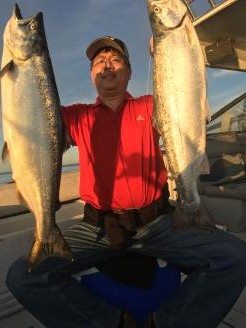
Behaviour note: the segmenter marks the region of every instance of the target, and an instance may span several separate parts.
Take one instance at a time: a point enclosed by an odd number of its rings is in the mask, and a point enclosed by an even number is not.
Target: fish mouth
[[[14,11],[14,15],[16,19],[17,20],[19,25],[25,25],[29,23],[31,21],[35,19],[39,21],[42,21],[43,14],[40,12],[35,16],[33,18],[33,16],[29,18],[25,19],[23,19],[23,17],[21,13],[20,9],[17,3],[15,3]]]
[[[14,9],[15,15],[18,20],[22,20],[23,18],[21,14],[20,9],[17,3],[15,3],[15,5]]]

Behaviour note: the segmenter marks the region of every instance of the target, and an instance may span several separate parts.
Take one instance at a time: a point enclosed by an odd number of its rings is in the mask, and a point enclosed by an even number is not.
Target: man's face
[[[92,62],[91,71],[91,77],[94,84],[98,92],[99,96],[108,93],[113,94],[119,92],[126,91],[131,72],[123,57],[116,51],[112,49],[108,51],[103,50],[96,55]]]

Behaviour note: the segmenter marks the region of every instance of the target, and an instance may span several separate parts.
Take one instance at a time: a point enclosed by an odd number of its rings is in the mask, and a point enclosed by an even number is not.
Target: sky
[[[126,42],[129,51],[132,68],[132,76],[128,89],[135,97],[152,91],[152,80],[150,72],[152,67],[152,61],[149,55],[149,39],[151,35],[151,30],[147,12],[146,0],[21,0],[17,1],[24,19],[39,12],[43,12],[47,40],[61,103],[65,105],[79,102],[88,103],[94,102],[96,94],[90,79],[89,62],[85,54],[86,49],[90,42],[96,38],[106,35],[116,36]],[[212,114],[216,111],[246,90],[246,73],[214,69],[207,69],[208,99]],[[2,51],[2,37],[5,26],[12,13],[15,2],[10,0],[0,0],[0,55]],[[0,153],[3,143],[1,125],[0,127]],[[2,166],[0,161],[0,171]]]

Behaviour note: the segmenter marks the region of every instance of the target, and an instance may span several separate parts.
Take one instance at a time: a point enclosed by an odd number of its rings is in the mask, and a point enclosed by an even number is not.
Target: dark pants
[[[170,215],[163,215],[138,230],[136,235],[131,240],[125,250],[163,259],[184,271],[190,273],[182,285],[168,303],[162,305],[154,315],[157,328],[215,328],[230,310],[236,301],[246,284],[246,243],[222,231],[214,230],[209,232],[191,228],[178,232],[173,230],[171,225],[172,219]],[[27,263],[25,258],[18,259],[10,268],[7,277],[7,285],[13,294],[22,305],[47,327],[54,328],[74,328],[80,327],[109,328],[117,327],[121,311],[88,291],[71,274],[88,268],[108,259],[122,254],[124,252],[117,250],[112,250],[106,237],[98,238],[99,228],[90,225],[82,221],[66,233],[66,238],[77,258],[75,262],[69,263],[62,259],[51,258],[40,264],[36,270],[30,273],[27,272]]]

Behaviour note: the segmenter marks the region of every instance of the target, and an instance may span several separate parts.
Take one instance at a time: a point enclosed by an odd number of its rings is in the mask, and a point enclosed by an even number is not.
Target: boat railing
[[[190,16],[194,22],[195,26],[200,20],[204,20],[209,17],[213,15],[227,7],[233,3],[237,1],[238,0],[202,0],[204,1],[198,0],[183,0],[187,7],[189,12]]]
[[[211,120],[207,127],[207,134],[213,133],[230,132],[246,132],[246,92],[245,92],[233,100],[211,116]]]

